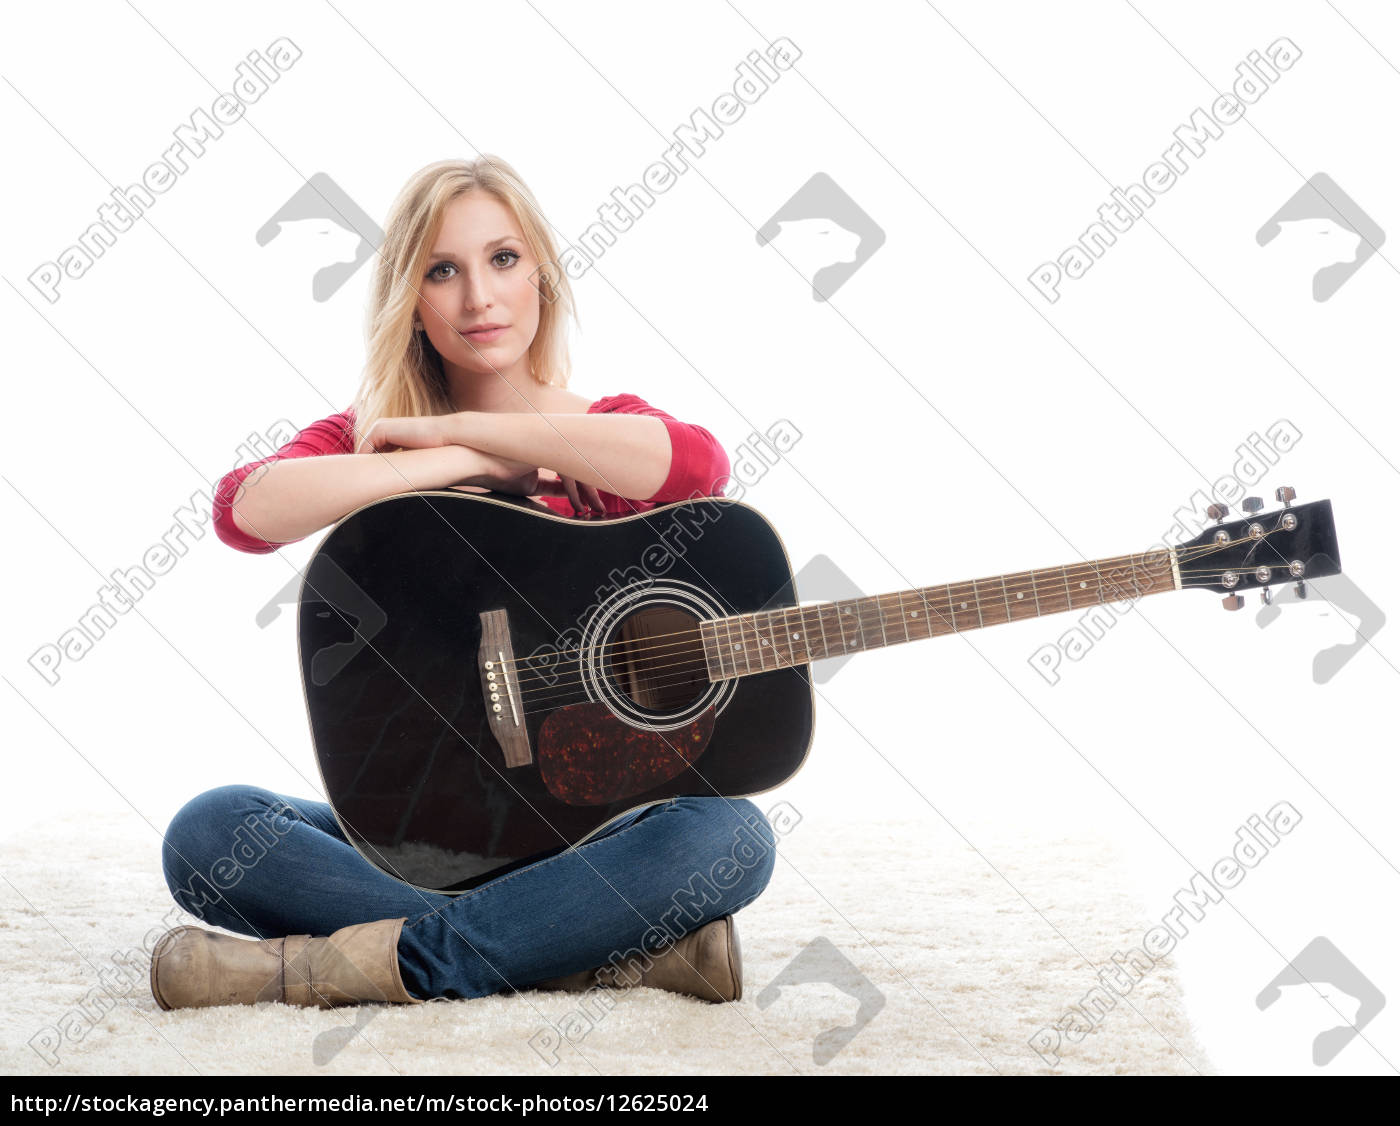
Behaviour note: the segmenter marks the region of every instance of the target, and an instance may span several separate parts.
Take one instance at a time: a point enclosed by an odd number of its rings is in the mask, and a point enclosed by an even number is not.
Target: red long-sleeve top
[[[606,396],[591,404],[587,413],[628,413],[648,415],[662,419],[671,441],[672,457],[669,473],[656,495],[646,500],[632,500],[598,489],[607,514],[642,512],[659,505],[679,501],[698,495],[720,495],[728,481],[730,462],[724,449],[706,428],[682,422],[631,393]],[[353,408],[311,424],[269,457],[239,467],[221,478],[215,491],[212,508],[214,528],[219,540],[243,552],[266,554],[286,544],[270,542],[243,533],[234,522],[232,506],[243,480],[261,466],[277,460],[321,455],[354,453],[355,441]],[[567,496],[546,496],[541,501],[563,516],[579,516]]]

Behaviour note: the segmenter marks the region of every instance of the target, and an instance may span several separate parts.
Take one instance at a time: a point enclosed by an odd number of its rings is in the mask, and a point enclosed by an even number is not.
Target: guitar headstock
[[[1330,499],[1293,505],[1294,490],[1284,487],[1275,492],[1283,507],[1265,514],[1261,498],[1246,497],[1242,505],[1247,515],[1242,519],[1227,521],[1228,510],[1222,505],[1211,505],[1208,513],[1218,524],[1175,548],[1182,588],[1201,587],[1223,593],[1225,609],[1234,610],[1243,607],[1242,591],[1263,587],[1261,597],[1266,604],[1271,600],[1271,587],[1280,583],[1297,582],[1299,596],[1306,596],[1306,580],[1340,574],[1339,554]]]

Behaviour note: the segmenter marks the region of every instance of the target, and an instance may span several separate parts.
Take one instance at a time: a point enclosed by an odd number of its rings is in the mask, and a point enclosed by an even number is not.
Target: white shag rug
[[[1104,1008],[1058,1037],[1048,1029],[1099,984],[1096,974],[1155,925],[1105,842],[974,833],[981,857],[937,821],[861,823],[804,819],[781,839],[777,867],[768,891],[736,917],[744,958],[744,999],[717,1006],[653,989],[609,990],[604,994],[528,993],[409,1006],[364,1006],[325,1011],[271,1004],[162,1012],[149,993],[146,942],[176,922],[199,922],[176,911],[159,872],[159,837],[134,815],[69,818],[4,842],[0,902],[0,959],[4,983],[0,1068],[5,1074],[774,1074],[1213,1073],[1186,1017],[1176,974],[1168,957]]]

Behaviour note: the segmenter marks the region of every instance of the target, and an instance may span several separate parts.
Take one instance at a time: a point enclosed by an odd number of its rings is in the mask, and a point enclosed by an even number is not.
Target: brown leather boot
[[[532,988],[544,990],[583,991],[596,986],[616,988],[639,987],[657,988],[697,997],[710,1002],[739,1001],[742,996],[742,968],[740,944],[732,916],[725,916],[685,935],[660,953],[636,955],[619,965],[607,965],[535,984]]]
[[[397,942],[405,917],[343,927],[328,937],[301,935],[262,940],[239,938],[188,926],[176,927],[161,938],[152,954],[150,980],[153,996],[161,1009],[255,1003],[265,1001],[322,1008],[361,1003],[423,1003],[409,994],[402,983],[397,960]]]

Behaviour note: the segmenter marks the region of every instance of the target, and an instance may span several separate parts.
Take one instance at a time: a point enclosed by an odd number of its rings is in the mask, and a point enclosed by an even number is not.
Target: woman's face
[[[475,190],[455,199],[445,210],[441,227],[432,243],[425,273],[419,284],[418,314],[449,375],[454,369],[473,374],[528,375],[528,351],[539,325],[540,297],[530,277],[538,266],[510,209],[491,194]],[[470,331],[484,325],[502,326],[485,332]]]

